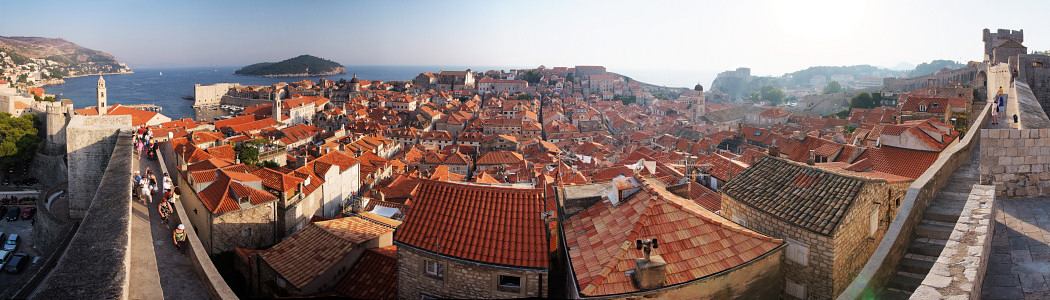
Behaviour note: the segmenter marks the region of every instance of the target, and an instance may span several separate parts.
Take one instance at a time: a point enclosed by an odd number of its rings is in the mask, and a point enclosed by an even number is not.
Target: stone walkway
[[[997,210],[995,218],[996,223],[992,243],[992,249],[982,291],[982,299],[1050,299],[1050,199],[1001,199],[996,201]]]
[[[162,199],[160,193],[154,193],[154,202],[148,206],[137,200],[132,206],[131,243],[131,258],[129,298],[134,299],[209,299],[206,289],[193,269],[191,260],[186,255],[181,253],[173,246],[172,233],[174,225],[170,228],[162,221],[157,210],[158,199]],[[144,158],[137,160],[136,169],[145,175],[146,165],[156,173],[159,181],[162,177],[158,162]]]

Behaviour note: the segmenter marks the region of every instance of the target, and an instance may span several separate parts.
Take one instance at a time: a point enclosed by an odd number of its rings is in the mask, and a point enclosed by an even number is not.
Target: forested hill
[[[253,64],[242,68],[233,73],[243,75],[273,77],[310,76],[323,76],[341,74],[346,74],[345,67],[336,62],[309,55],[303,55],[275,63],[271,62]]]

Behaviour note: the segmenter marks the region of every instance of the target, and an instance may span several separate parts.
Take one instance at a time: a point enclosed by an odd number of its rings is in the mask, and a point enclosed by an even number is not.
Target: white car
[[[19,235],[13,233],[8,235],[8,237],[3,247],[4,250],[13,251],[15,251],[17,248],[19,240]]]

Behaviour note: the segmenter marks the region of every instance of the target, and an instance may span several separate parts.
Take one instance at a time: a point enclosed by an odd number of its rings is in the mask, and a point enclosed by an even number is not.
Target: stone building
[[[307,225],[312,216],[323,215],[320,186],[322,180],[310,174],[285,174],[269,168],[261,168],[251,173],[263,179],[263,189],[277,197],[277,221],[278,236],[282,238],[300,230]],[[305,176],[301,179],[295,175]]]
[[[185,166],[184,178],[178,181],[183,207],[204,247],[211,254],[217,254],[237,248],[257,249],[272,245],[279,239],[276,220],[277,210],[276,197],[262,189],[262,179],[255,175],[248,173],[244,165],[227,165],[220,168],[214,168],[215,159]]]
[[[870,257],[885,233],[911,181],[909,178],[874,171],[861,173],[841,170],[833,171],[769,156],[765,156],[726,185],[722,191],[722,215],[745,227],[773,237],[786,240],[785,259],[783,266],[784,278],[784,297],[803,299],[833,299],[846,288]]]
[[[441,91],[458,90],[473,89],[475,85],[475,80],[473,76],[473,72],[469,69],[465,71],[440,71],[437,75],[435,89]]]
[[[310,223],[307,227],[268,249],[260,251],[237,249],[241,253],[242,265],[247,262],[247,267],[241,266],[253,296],[262,297],[310,295],[333,290],[368,249],[384,248],[392,245],[393,228],[379,224],[357,216],[347,217]]]
[[[998,29],[994,34],[989,29],[985,28],[983,31],[984,53],[984,61],[991,62],[1006,63],[1009,56],[996,57],[995,52],[995,48],[1008,42],[1012,41],[1021,44],[1024,40],[1023,29],[1021,30]]]
[[[642,188],[624,197],[605,197],[601,192],[593,195],[603,199],[580,211],[565,215],[561,225],[565,243],[559,245],[559,258],[571,267],[569,294],[560,296],[576,298],[741,299],[775,299],[781,294],[783,281],[782,268],[784,241],[763,235],[734,223],[702,207],[698,204],[669,192],[656,181],[642,178],[641,183]],[[652,240],[657,246],[650,249],[639,249],[643,241]]]
[[[523,189],[434,181],[427,180],[420,185],[410,213],[395,235],[395,242],[398,247],[398,295],[402,299],[461,298],[506,298],[547,297],[549,261],[548,257],[549,239],[544,213],[548,211],[542,189]]]

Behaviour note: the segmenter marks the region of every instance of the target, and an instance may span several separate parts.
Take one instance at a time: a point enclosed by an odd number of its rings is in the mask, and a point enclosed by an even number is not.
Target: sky
[[[690,86],[697,81],[707,86],[719,71],[750,66],[753,75],[780,75],[809,67],[867,64],[889,67],[946,59],[964,62],[983,59],[982,28],[1025,29],[1028,50],[1050,50],[1050,26],[1050,19],[1041,14],[1047,3],[1038,1],[841,1],[837,0],[719,1],[174,1],[22,1],[0,0],[0,36],[60,37],[86,47],[110,53],[133,68],[212,66],[238,66],[267,61],[278,61],[306,53],[350,65],[411,65],[527,67],[546,66],[603,65],[609,70],[660,85]]]

